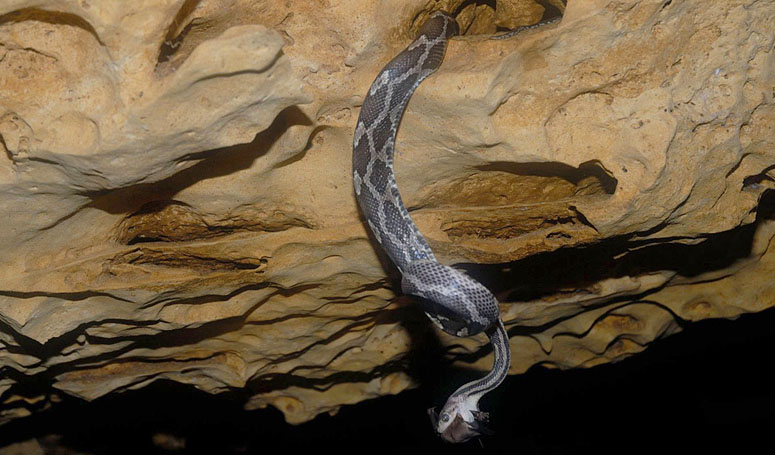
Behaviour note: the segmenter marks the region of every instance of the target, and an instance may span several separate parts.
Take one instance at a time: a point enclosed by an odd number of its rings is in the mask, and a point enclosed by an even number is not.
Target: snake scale
[[[444,331],[456,336],[470,336],[484,331],[490,339],[494,354],[493,368],[486,376],[463,385],[450,395],[439,414],[429,410],[433,427],[443,439],[450,442],[463,442],[486,432],[487,413],[479,411],[478,403],[482,396],[497,387],[508,374],[510,363],[509,339],[499,315],[498,301],[488,289],[462,272],[438,262],[428,244],[411,218],[399,194],[393,168],[394,145],[399,123],[410,97],[421,82],[441,65],[448,40],[459,32],[454,19],[442,13],[435,13],[423,25],[416,39],[380,71],[364,99],[356,126],[353,143],[353,175],[356,198],[368,224],[378,242],[402,274],[402,292],[416,297],[428,317]]]

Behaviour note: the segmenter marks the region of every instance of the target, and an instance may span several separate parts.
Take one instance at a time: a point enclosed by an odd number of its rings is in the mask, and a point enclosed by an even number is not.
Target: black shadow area
[[[428,449],[448,454],[492,451],[528,454],[612,453],[651,451],[664,454],[676,449],[699,450],[727,448],[747,454],[746,448],[769,437],[775,418],[775,374],[769,369],[775,344],[775,309],[752,315],[745,315],[735,321],[713,320],[689,325],[684,332],[657,342],[642,353],[617,363],[584,370],[560,371],[536,367],[521,376],[510,377],[503,386],[483,399],[482,408],[491,412],[494,435],[459,446],[445,445],[432,434],[425,409],[470,376],[466,373],[440,366],[430,377],[418,378],[424,385],[418,389],[341,408],[337,416],[322,415],[308,423],[296,426],[286,424],[277,410],[243,411],[244,396],[234,393],[214,396],[180,384],[160,381],[142,389],[109,396],[89,403],[70,397],[50,410],[0,426],[0,447],[34,438],[54,447],[46,453],[67,454],[264,454],[269,446],[287,450],[331,447],[339,452],[380,452],[402,449]]]

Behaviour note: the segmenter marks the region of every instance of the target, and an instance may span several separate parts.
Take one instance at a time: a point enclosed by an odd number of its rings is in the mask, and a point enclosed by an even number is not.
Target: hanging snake
[[[457,336],[471,336],[484,331],[490,339],[495,354],[492,370],[485,377],[460,386],[448,399],[438,415],[433,409],[429,410],[433,427],[443,439],[450,442],[462,442],[487,432],[488,414],[478,410],[478,403],[482,396],[496,388],[508,374],[510,363],[509,339],[499,315],[498,301],[487,288],[462,272],[438,262],[428,244],[411,218],[399,194],[393,168],[394,145],[399,123],[410,97],[421,82],[441,65],[448,40],[459,32],[454,19],[442,13],[435,13],[421,28],[418,36],[409,46],[382,69],[371,86],[363,102],[356,126],[353,143],[353,174],[356,199],[375,238],[402,274],[401,291],[416,297],[428,317],[445,332]]]

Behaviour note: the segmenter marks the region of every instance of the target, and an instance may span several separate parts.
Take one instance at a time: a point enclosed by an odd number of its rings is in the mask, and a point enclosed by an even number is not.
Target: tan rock
[[[353,197],[350,162],[353,128],[363,96],[378,70],[405,46],[424,19],[434,10],[457,11],[463,1],[255,1],[239,0],[119,2],[12,0],[0,4],[0,202],[0,422],[49,406],[51,391],[18,387],[30,379],[88,400],[166,379],[194,385],[211,393],[243,388],[248,408],[275,406],[294,424],[373,397],[399,393],[414,384],[406,368],[406,354],[425,338],[428,324],[409,298],[396,298],[395,272],[367,234]],[[544,11],[531,1],[462,7],[459,18],[468,34],[452,40],[443,67],[416,91],[398,134],[397,180],[418,224],[445,263],[490,263],[473,271],[499,295],[507,328],[514,328],[512,374],[539,363],[564,368],[587,367],[623,358],[680,329],[678,321],[735,316],[775,306],[774,200],[775,136],[775,3],[746,0],[721,2],[570,0],[561,22],[496,42],[481,34],[538,20]],[[437,334],[454,355],[486,349],[485,338],[457,339]],[[471,367],[488,370],[491,359],[482,355]]]

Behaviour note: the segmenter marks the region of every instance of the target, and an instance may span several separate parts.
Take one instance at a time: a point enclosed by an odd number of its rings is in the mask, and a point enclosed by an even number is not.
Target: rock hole
[[[597,230],[578,209],[579,202],[591,198],[606,198],[615,192],[618,182],[598,161],[590,161],[575,167],[556,162],[539,162],[527,163],[497,162],[479,166],[475,172],[453,181],[447,180],[424,188],[418,196],[419,203],[410,207],[410,211],[420,208],[434,210],[442,219],[440,228],[458,249],[475,252],[468,258],[481,262],[501,262],[505,258],[517,258],[529,254],[592,242],[600,236]]]
[[[243,206],[219,215],[201,213],[189,205],[179,201],[169,199],[151,201],[144,204],[136,211],[127,216],[121,221],[116,229],[114,237],[120,244],[129,245],[157,242],[183,242],[217,238],[241,232],[276,232],[298,227],[313,229],[314,225],[292,207],[263,206]]]
[[[742,190],[758,190],[763,184],[771,184],[775,181],[769,174],[775,167],[775,165],[764,169],[761,173],[753,175],[748,176],[743,179],[742,186]]]
[[[555,185],[562,189],[555,193],[543,193],[532,198],[532,202],[544,202],[572,197],[599,194],[609,195],[614,194],[619,181],[596,160],[590,160],[575,167],[559,162],[534,162],[526,163],[504,162],[494,162],[478,167],[478,170],[485,172],[500,172],[514,175],[516,185],[520,185],[520,177],[525,182],[535,180],[537,184],[546,186]]]
[[[207,233],[207,226],[201,216],[195,213],[191,207],[184,203],[173,200],[156,200],[144,204],[141,208],[127,217],[119,224],[117,239],[120,243],[127,245],[156,242],[169,242],[187,240],[204,237]]]
[[[192,17],[192,14],[202,0],[186,0],[180,8],[170,25],[160,48],[156,66],[156,72],[162,74],[173,71],[182,64],[188,54],[193,50],[193,46],[185,52],[179,52],[185,39],[194,29],[199,28],[206,27],[206,21],[200,18]]]
[[[501,32],[507,32],[516,28],[533,25],[549,21],[562,16],[565,8],[566,0],[537,0],[533,2],[518,2],[507,0],[465,0],[450,14],[456,18],[460,27],[462,35],[490,35]]]

